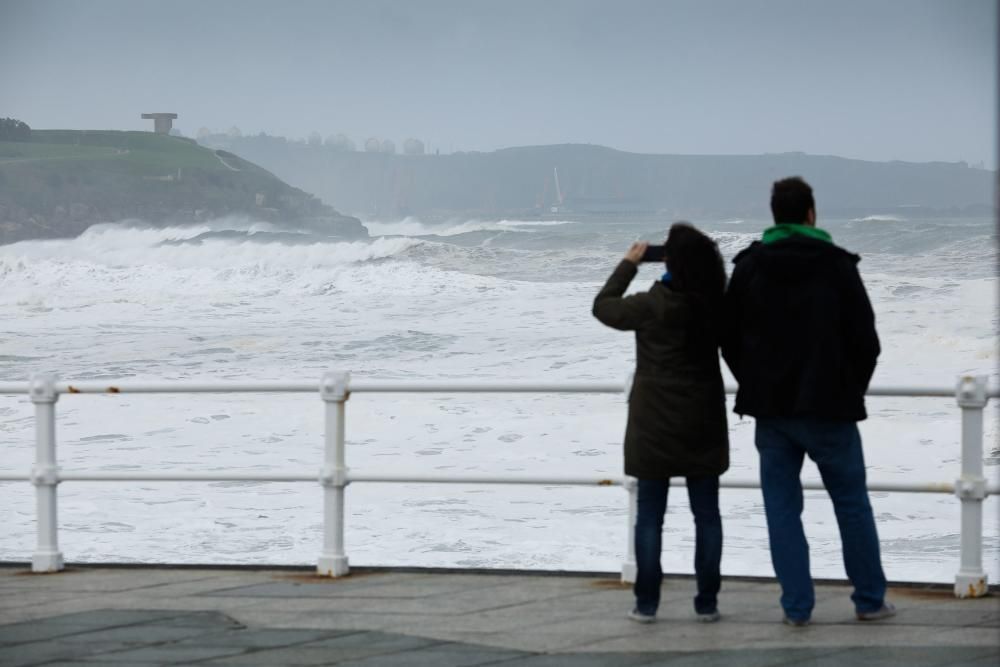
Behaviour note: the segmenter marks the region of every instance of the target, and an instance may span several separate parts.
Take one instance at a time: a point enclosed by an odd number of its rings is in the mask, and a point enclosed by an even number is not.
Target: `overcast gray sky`
[[[146,129],[140,112],[173,111],[181,115],[175,125],[191,136],[202,126],[301,137],[314,130],[326,135],[342,131],[361,144],[368,135],[401,140],[412,135],[441,150],[490,150],[509,146],[571,142],[594,143],[631,151],[696,154],[752,154],[793,151],[880,160],[997,162],[997,4],[995,0],[515,0],[467,1],[91,0],[0,0],[0,116],[15,116],[38,128]]]

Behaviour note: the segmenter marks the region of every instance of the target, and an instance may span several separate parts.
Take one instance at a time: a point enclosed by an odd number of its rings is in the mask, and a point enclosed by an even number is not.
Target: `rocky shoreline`
[[[50,211],[40,212],[9,204],[0,201],[0,245],[26,240],[39,239],[74,238],[95,224],[125,221],[140,221],[155,226],[167,226],[196,224],[229,217],[244,217],[253,222],[268,222],[291,229],[304,228],[313,232],[346,239],[361,239],[369,237],[368,231],[359,219],[332,211],[323,215],[290,215],[276,208],[260,207],[253,209],[221,207],[217,208],[172,208],[143,205],[101,208],[80,202],[54,205]]]

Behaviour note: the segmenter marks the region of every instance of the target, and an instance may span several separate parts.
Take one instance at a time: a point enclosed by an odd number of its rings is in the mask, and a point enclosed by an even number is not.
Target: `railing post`
[[[626,477],[623,485],[628,494],[628,522],[627,537],[626,558],[622,565],[621,578],[622,583],[632,583],[636,582],[637,568],[635,554],[635,530],[637,511],[637,479],[633,477]]]
[[[325,576],[338,577],[349,573],[348,559],[345,553],[344,542],[345,487],[348,483],[345,450],[345,405],[349,395],[349,372],[329,372],[322,377],[320,388],[325,414],[325,433],[324,462],[320,477],[324,498],[323,549],[318,560],[318,574]]]
[[[63,558],[58,546],[57,499],[58,472],[56,454],[55,407],[58,396],[55,387],[55,378],[47,375],[34,375],[29,386],[30,397],[35,406],[36,438],[36,450],[35,463],[31,471],[31,480],[36,489],[37,525],[37,546],[32,558],[31,570],[36,573],[61,571],[64,567]]]
[[[964,376],[959,379],[956,395],[961,411],[962,446],[961,475],[955,485],[955,492],[961,501],[961,537],[960,570],[956,576],[954,589],[956,597],[969,598],[985,596],[988,591],[987,575],[982,565],[982,507],[986,492],[986,481],[983,475],[983,410],[987,403],[986,376]]]

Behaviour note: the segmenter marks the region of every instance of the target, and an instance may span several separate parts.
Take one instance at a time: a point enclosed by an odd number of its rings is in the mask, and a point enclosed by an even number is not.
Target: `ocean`
[[[317,379],[327,370],[349,370],[354,377],[385,379],[625,380],[634,361],[633,336],[601,326],[590,314],[591,300],[632,240],[663,241],[667,220],[575,220],[569,212],[563,220],[367,222],[372,240],[345,242],[233,218],[190,227],[153,228],[134,222],[97,225],[73,240],[26,241],[0,247],[0,381],[17,381],[45,371],[69,380],[208,379],[240,380]],[[626,493],[620,488],[590,488],[356,483],[347,489],[346,545],[351,564],[618,571],[626,551]],[[992,219],[915,219],[874,213],[866,217],[820,221],[837,243],[862,255],[860,269],[873,303],[883,348],[873,383],[953,385],[960,373],[986,374],[997,385],[997,236]],[[347,464],[357,472],[621,475],[624,396],[534,395],[362,395],[352,396],[347,407]],[[313,564],[321,548],[321,493],[318,484],[266,483],[68,482],[60,485],[60,541],[68,561],[275,564]],[[60,465],[66,470],[314,471],[321,465],[322,401],[307,395],[64,395],[57,404]],[[961,421],[954,399],[869,398],[870,418],[861,425],[870,480],[948,482],[959,475]],[[950,495],[872,493],[885,567],[890,580],[951,582],[959,566],[959,502]],[[724,574],[772,575],[760,490],[723,490]],[[28,482],[0,483],[0,560],[26,561],[34,549],[34,492]],[[815,577],[844,578],[839,535],[826,493],[807,491],[804,517]],[[0,397],[1,470],[27,474],[34,456],[33,407],[25,397]],[[693,572],[693,526],[683,488],[670,495],[662,562],[667,572]],[[694,221],[717,240],[727,260],[758,236],[767,220]],[[756,476],[753,421],[730,414],[732,477]],[[992,582],[1000,579],[1000,501],[993,496],[985,502],[984,562]],[[997,401],[986,408],[986,477],[996,481],[1000,472]],[[659,277],[660,268],[644,265],[631,290],[644,290]],[[819,479],[814,466],[807,461],[804,478]]]

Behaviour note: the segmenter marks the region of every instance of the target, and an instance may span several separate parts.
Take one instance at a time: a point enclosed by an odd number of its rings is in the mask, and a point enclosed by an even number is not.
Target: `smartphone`
[[[641,260],[643,262],[664,262],[666,257],[665,252],[665,245],[649,245],[646,249]]]

